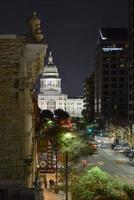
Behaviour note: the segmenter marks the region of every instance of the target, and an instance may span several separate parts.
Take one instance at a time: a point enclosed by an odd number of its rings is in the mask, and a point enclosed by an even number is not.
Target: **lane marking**
[[[128,175],[129,178],[134,178],[132,175]]]
[[[127,176],[122,174],[120,175],[122,178],[126,178]]]
[[[117,178],[119,178],[119,175],[114,174],[113,176]]]

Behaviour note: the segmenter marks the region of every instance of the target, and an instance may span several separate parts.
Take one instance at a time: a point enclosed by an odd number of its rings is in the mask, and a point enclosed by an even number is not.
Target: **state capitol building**
[[[55,64],[53,62],[53,58],[50,51],[50,54],[48,60],[48,64],[45,66],[40,79],[40,91],[38,95],[38,105],[41,110],[49,110],[53,112],[55,111],[53,110],[61,109],[67,112],[68,112],[71,117],[82,117],[81,113],[83,109],[83,98],[81,97],[67,98],[69,97],[65,94],[62,94],[61,89],[61,78],[59,77],[59,73],[57,68]]]

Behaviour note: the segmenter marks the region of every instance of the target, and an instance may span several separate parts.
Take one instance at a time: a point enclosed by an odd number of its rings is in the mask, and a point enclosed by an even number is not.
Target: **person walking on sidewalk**
[[[49,182],[49,188],[52,189],[52,179],[50,179]]]
[[[46,179],[44,183],[46,190],[47,188],[47,180]]]

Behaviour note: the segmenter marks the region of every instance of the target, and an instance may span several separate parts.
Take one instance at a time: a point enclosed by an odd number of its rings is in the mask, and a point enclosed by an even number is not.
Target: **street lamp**
[[[66,191],[66,200],[68,200],[68,151],[66,151],[65,156],[65,179],[66,183],[65,187]]]
[[[66,134],[65,132],[64,139],[64,145],[66,146],[65,157],[65,188],[66,194],[65,192],[66,196],[66,200],[68,200],[68,148],[69,144],[67,143],[69,143],[72,138],[73,140],[73,136],[72,133],[68,132]]]
[[[66,197],[65,195],[65,200],[68,200],[68,163],[73,161],[79,158],[84,155],[87,155],[87,150],[86,152],[82,152],[81,156],[79,153],[79,151],[80,153],[79,148],[83,148],[83,151],[85,147],[86,147],[88,146],[84,146],[86,145],[80,140],[79,139],[75,134],[68,132],[63,134],[65,135],[62,138],[62,145],[64,146],[65,158],[65,188],[66,194],[65,192]],[[72,152],[73,150],[73,158],[72,156],[70,160],[69,153],[70,152]]]

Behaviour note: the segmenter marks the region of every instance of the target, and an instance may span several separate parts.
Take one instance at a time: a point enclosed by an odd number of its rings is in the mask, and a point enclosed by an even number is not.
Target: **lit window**
[[[124,68],[126,66],[124,64],[120,64],[120,68]]]

